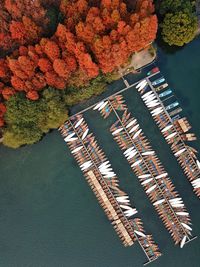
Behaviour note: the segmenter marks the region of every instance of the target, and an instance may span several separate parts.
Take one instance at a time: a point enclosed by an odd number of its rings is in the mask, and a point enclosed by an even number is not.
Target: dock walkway
[[[69,146],[71,151],[81,167],[85,177],[96,196],[100,204],[104,210],[108,218],[112,223],[115,230],[125,246],[129,246],[133,245],[134,241],[138,241],[147,258],[149,263],[155,260],[161,255],[157,246],[152,239],[151,235],[145,235],[143,225],[139,218],[130,219],[124,214],[126,213],[123,209],[124,206],[129,204],[120,205],[120,201],[116,199],[124,196],[127,201],[128,196],[123,191],[118,188],[118,180],[115,174],[112,179],[106,179],[100,170],[103,163],[106,164],[111,165],[101,149],[99,148],[94,136],[90,133],[85,136],[84,132],[89,131],[88,126],[81,115],[78,115],[67,121],[60,129],[61,133],[67,141],[67,136],[73,135],[73,142],[69,142]],[[137,213],[136,209],[127,206],[135,215]],[[87,168],[83,168],[88,161],[91,164]],[[76,127],[79,120],[83,120],[80,126]],[[109,171],[112,172],[111,167],[109,167]]]

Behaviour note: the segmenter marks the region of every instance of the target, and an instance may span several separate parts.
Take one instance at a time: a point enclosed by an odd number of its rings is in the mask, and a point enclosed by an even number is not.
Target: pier
[[[99,110],[105,119],[113,110],[118,120],[111,126],[111,131],[114,137],[114,138],[121,148],[123,152],[130,151],[130,153],[127,159],[133,170],[138,177],[147,176],[146,181],[144,178],[140,179],[143,186],[149,197],[154,204],[157,211],[174,240],[175,244],[180,244],[186,237],[189,242],[192,238],[190,236],[191,234],[186,227],[190,223],[190,219],[188,215],[182,216],[178,216],[176,212],[187,214],[180,198],[177,205],[173,204],[178,197],[178,193],[174,191],[174,187],[163,167],[156,156],[145,136],[142,134],[136,119],[132,117],[131,119],[128,113],[127,108],[121,95],[111,97],[106,101],[108,105]],[[122,119],[118,113],[119,110],[124,112]],[[142,155],[151,151],[153,154],[148,156]],[[129,130],[127,130],[129,124],[132,124]],[[159,203],[160,200],[160,205],[155,205],[155,203]],[[133,153],[131,157],[131,149]]]
[[[200,163],[198,166],[198,161],[195,154],[193,150],[190,146],[186,145],[185,141],[180,133],[180,128],[178,128],[176,123],[180,118],[180,116],[174,119],[172,119],[173,112],[168,112],[165,107],[156,90],[152,84],[148,77],[144,79],[147,81],[149,87],[159,104],[158,106],[154,107],[148,107],[144,100],[143,100],[148,109],[152,112],[157,108],[161,107],[163,111],[154,116],[152,115],[153,118],[161,131],[161,132],[168,144],[169,144],[174,155],[183,148],[184,152],[175,156],[182,168],[189,181],[192,183],[193,190],[198,197],[200,197],[200,186],[198,187],[195,182],[196,180],[199,181],[200,177]],[[168,131],[163,131],[167,125],[173,125]],[[177,134],[172,138],[167,139],[169,135],[175,133]],[[144,93],[150,92],[147,88]],[[179,107],[177,111],[183,111]],[[143,93],[141,90],[141,96]]]
[[[97,198],[100,204],[104,210],[107,216],[121,240],[124,246],[132,246],[136,239],[147,257],[148,263],[156,259],[161,255],[156,244],[154,242],[151,235],[146,235],[141,221],[139,218],[129,219],[137,213],[136,208],[131,208],[128,197],[122,190],[118,188],[118,179],[116,175],[112,170],[111,165],[103,152],[99,147],[92,133],[89,133],[89,129],[81,114],[68,120],[59,130],[68,144],[71,151],[81,168],[86,179]],[[108,172],[104,172],[107,167]]]

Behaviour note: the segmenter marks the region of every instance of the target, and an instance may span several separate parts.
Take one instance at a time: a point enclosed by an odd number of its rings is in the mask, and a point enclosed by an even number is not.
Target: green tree
[[[5,117],[6,124],[7,126],[4,131],[3,136],[3,144],[12,148],[16,148],[22,145],[32,144],[38,141],[42,138],[43,134],[54,128],[58,128],[68,117],[67,109],[63,99],[63,92],[52,88],[46,88],[42,93],[41,98],[37,101],[32,101],[26,98],[24,94],[20,93],[13,96],[7,101],[7,111]]]
[[[163,0],[161,1],[157,1],[159,2],[158,7],[159,5],[159,12],[162,16],[163,15],[167,13],[175,13],[179,11],[181,11],[191,13],[193,12],[193,9],[195,1],[185,0]]]
[[[196,31],[198,26],[197,23],[197,19],[195,15],[192,15],[181,11],[175,14],[171,13],[166,14],[165,17],[161,26],[162,27],[162,31],[161,33],[164,41],[170,45],[182,46],[187,43],[194,39]]]

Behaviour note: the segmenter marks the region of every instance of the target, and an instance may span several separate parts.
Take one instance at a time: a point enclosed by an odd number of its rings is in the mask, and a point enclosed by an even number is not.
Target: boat
[[[145,193],[149,193],[154,190],[157,186],[158,185],[154,185],[145,191],[147,192]]]
[[[200,163],[197,159],[196,161],[197,165],[200,170]]]
[[[146,237],[147,236],[143,233],[139,231],[135,230],[133,231],[138,235],[142,237]]]
[[[138,89],[141,85],[146,84],[147,84],[147,81],[145,80],[143,80],[136,85],[136,89]]]
[[[82,117],[76,124],[74,127],[76,128],[82,123],[84,119]]]
[[[142,129],[139,130],[134,134],[133,139],[135,139],[142,131]]]
[[[139,92],[144,89],[144,88],[148,86],[147,82],[145,83],[144,83],[138,88],[138,92]]]
[[[98,167],[101,168],[109,164],[110,166],[109,161],[107,161],[103,163]]]
[[[175,132],[169,135],[165,138],[167,140],[173,137],[178,133]]]
[[[165,83],[161,85],[155,88],[155,89],[157,92],[162,90],[166,88],[167,87],[169,86],[167,85],[169,84]]]
[[[192,231],[192,228],[186,224],[185,223],[181,223],[185,228],[191,231]]]
[[[152,82],[153,87],[154,86],[159,84],[165,81],[165,78],[163,77],[160,78]]]
[[[155,111],[157,112],[152,113],[152,116],[156,116],[164,111],[162,110],[164,109],[160,109],[160,110]]]
[[[190,214],[186,212],[176,212],[177,215],[182,216],[188,216]]]
[[[135,147],[133,147],[126,149],[123,153],[125,156],[128,152],[128,154],[135,149],[133,148]]]
[[[114,135],[122,131],[123,129],[124,128],[120,128],[116,130],[111,134]]]
[[[74,137],[70,138],[65,138],[64,141],[66,142],[70,142],[74,141],[78,139],[77,137]]]
[[[141,179],[150,177],[152,175],[150,174],[144,174],[137,177],[140,178],[141,178]]]
[[[124,212],[125,216],[129,217],[135,215],[137,212],[137,210],[132,208]]]
[[[73,133],[69,134],[68,136],[64,138],[65,142],[68,138],[69,139],[75,135],[74,131]]]
[[[180,150],[175,153],[174,155],[177,156],[183,153],[186,149],[187,148],[184,148]]]
[[[166,199],[163,199],[159,200],[153,203],[154,206],[161,204],[166,201],[164,200]]]
[[[131,167],[134,167],[138,165],[143,161],[141,159],[137,161],[132,164]]]
[[[77,152],[83,148],[83,146],[80,146],[78,147],[70,152],[75,153]]]
[[[152,155],[156,153],[153,151],[145,151],[147,152],[143,152],[142,155]]]
[[[139,124],[136,125],[128,132],[131,133],[136,130],[138,129],[139,125]]]
[[[107,101],[103,103],[102,104],[98,109],[100,111],[101,110],[107,105],[108,101]]]
[[[158,67],[154,67],[151,71],[147,72],[147,76],[148,76],[155,73],[159,72],[159,68]]]
[[[163,133],[167,131],[173,127],[173,125],[169,125],[167,126],[163,129],[160,131]]]
[[[126,129],[130,127],[134,124],[135,124],[137,120],[135,119],[131,121],[131,122],[127,124]]]
[[[87,135],[89,131],[89,129],[86,129],[82,136],[82,140],[84,140]]]
[[[134,151],[134,152],[130,154],[127,156],[126,156],[128,160],[129,160],[134,157],[137,153],[137,151]]]
[[[141,96],[142,98],[143,99],[151,95],[152,94],[153,95],[154,94],[153,91],[150,91]]]
[[[143,185],[148,184],[151,180],[152,182],[153,178],[150,178],[146,180],[141,183],[141,185]]]
[[[172,93],[172,90],[170,89],[167,90],[159,94],[160,99],[161,98],[166,96]]]
[[[98,109],[104,102],[105,101],[102,101],[98,103],[93,109],[94,110]]]
[[[166,110],[170,110],[170,109],[174,108],[180,104],[178,103],[180,102],[176,101],[171,104],[165,107]]]
[[[183,247],[185,244],[187,236],[184,236],[181,242],[180,247],[180,248],[184,248]]]
[[[161,174],[155,177],[157,179],[163,178],[167,176],[168,174],[169,173],[165,173]]]

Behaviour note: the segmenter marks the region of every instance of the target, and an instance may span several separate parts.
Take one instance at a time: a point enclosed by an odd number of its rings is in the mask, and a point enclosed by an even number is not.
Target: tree
[[[166,15],[162,24],[162,34],[161,32],[164,41],[170,45],[182,46],[187,43],[194,39],[196,30],[197,30],[197,20],[196,16],[192,15],[190,15],[181,11],[176,14],[169,13],[167,14]]]

